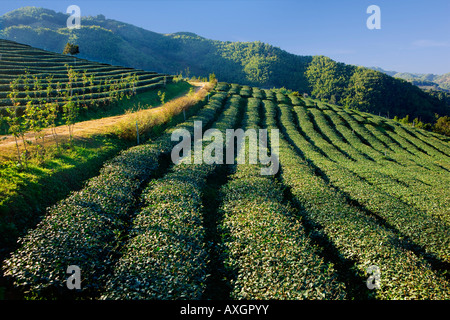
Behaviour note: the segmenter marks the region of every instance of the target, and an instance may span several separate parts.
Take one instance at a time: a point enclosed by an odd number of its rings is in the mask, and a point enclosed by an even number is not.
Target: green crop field
[[[377,116],[305,98],[297,94],[275,89],[263,89],[235,84],[218,83],[204,106],[184,121],[167,129],[156,139],[124,151],[104,164],[98,175],[88,180],[82,189],[74,192],[48,209],[41,221],[19,240],[19,245],[3,262],[4,277],[17,294],[32,299],[61,298],[125,299],[327,299],[450,299],[450,143],[448,138]],[[203,131],[213,128],[223,133],[228,129],[279,129],[279,172],[265,177],[259,173],[263,164],[173,164],[169,156],[177,143],[170,138],[177,128],[194,134],[194,121],[203,121]],[[81,269],[82,287],[79,291],[68,291],[66,268],[74,264]],[[369,288],[370,266],[379,268],[378,288]],[[248,139],[236,153],[252,153],[256,146]],[[98,64],[98,71],[107,75],[120,73]],[[14,61],[14,53],[2,57]],[[37,65],[29,70],[43,72]],[[273,141],[272,132],[268,138],[270,146]],[[4,60],[1,67],[9,70]]]
[[[70,92],[70,97],[76,99],[78,103],[88,109],[93,109],[105,105],[126,95],[131,95],[161,88],[172,81],[173,76],[146,71],[99,63],[38,49],[11,41],[0,39],[0,113],[5,114],[8,107],[23,110],[29,100],[34,104],[44,104],[50,101],[58,104],[60,109],[64,103],[65,92]]]

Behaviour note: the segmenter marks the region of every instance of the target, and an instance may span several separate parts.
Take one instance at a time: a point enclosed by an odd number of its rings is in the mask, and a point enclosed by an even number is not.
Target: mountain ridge
[[[344,64],[323,56],[299,56],[260,41],[252,42],[237,42],[210,40],[190,32],[178,32],[170,34],[161,34],[126,23],[107,18],[102,15],[82,17],[81,29],[67,29],[66,24],[68,14],[58,13],[52,10],[33,7],[25,7],[7,13],[0,17],[1,37],[55,52],[62,52],[64,45],[68,42],[79,44],[81,58],[117,65],[158,72],[206,77],[213,72],[220,81],[257,86],[262,88],[281,87],[309,94],[316,98],[360,110],[388,116],[408,116],[427,122],[435,122],[435,115],[450,115],[450,108],[444,100],[432,96],[407,82],[367,68]]]

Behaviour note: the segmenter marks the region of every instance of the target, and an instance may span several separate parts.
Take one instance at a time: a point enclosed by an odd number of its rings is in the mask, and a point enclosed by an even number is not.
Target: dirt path
[[[124,114],[122,115],[114,116],[80,122],[75,124],[73,130],[73,134],[76,139],[85,138],[97,134],[103,134],[111,132],[115,126],[122,120],[130,114]],[[0,160],[5,160],[17,157],[17,150],[15,140],[12,135],[0,135]],[[69,137],[68,126],[63,125],[56,127],[56,131],[58,142],[67,141]],[[55,144],[52,133],[50,128],[48,128],[43,130],[45,145]],[[206,83],[202,82],[190,82],[195,88],[195,92],[196,92],[205,87]],[[25,140],[35,143],[34,132],[25,133]],[[158,112],[164,108],[164,106],[159,106],[150,109],[155,111],[153,112]],[[169,101],[181,98],[187,94],[180,94]],[[21,138],[19,141],[19,148],[23,151],[23,144]]]

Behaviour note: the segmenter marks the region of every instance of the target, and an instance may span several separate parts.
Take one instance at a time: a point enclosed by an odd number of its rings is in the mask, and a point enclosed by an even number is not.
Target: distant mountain
[[[371,67],[370,69],[378,71],[389,75],[398,78],[403,79],[411,83],[424,89],[442,90],[443,91],[450,92],[450,72],[442,75],[428,74],[406,73],[402,73],[394,71],[386,71],[378,67]]]
[[[381,69],[383,68],[375,67],[372,67],[368,68],[379,72],[380,72],[384,73],[390,76],[396,76],[394,75],[398,73],[399,72],[393,71],[388,71]]]
[[[441,99],[432,96],[403,80],[394,78],[384,73],[360,67],[338,63],[324,56],[299,56],[262,42],[226,42],[208,39],[189,32],[180,32],[172,34],[160,34],[125,23],[105,18],[103,15],[82,17],[80,29],[70,29],[66,27],[67,14],[41,8],[25,7],[0,16],[0,37],[55,52],[62,52],[66,42],[76,43],[80,49],[78,57],[111,64],[164,73],[206,77],[211,73],[215,74],[220,81],[251,85],[264,88],[281,87],[309,94],[316,98],[364,111],[383,115],[419,117],[423,122],[434,122],[434,114],[450,115],[450,107]]]

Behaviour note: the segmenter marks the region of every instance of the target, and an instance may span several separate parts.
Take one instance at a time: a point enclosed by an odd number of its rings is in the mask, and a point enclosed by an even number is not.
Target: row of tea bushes
[[[304,209],[302,214],[308,219],[321,227],[323,231],[345,260],[354,261],[354,271],[356,276],[361,278],[361,283],[356,285],[364,285],[364,281],[369,278],[368,268],[373,265],[377,266],[381,271],[380,288],[372,291],[367,290],[367,296],[382,299],[449,299],[449,285],[445,278],[438,276],[427,261],[401,245],[398,235],[375,219],[348,202],[345,196],[340,190],[329,185],[313,166],[322,155],[313,148],[308,140],[299,133],[294,123],[290,107],[276,106],[272,101],[264,101],[268,128],[280,128],[283,136],[280,140],[280,162],[282,169],[281,177],[285,185],[289,187],[295,203]],[[322,171],[326,163],[330,170],[338,170],[336,163],[328,159],[322,159]]]
[[[141,209],[136,215],[130,235],[122,256],[114,269],[114,275],[108,282],[102,299],[201,299],[205,289],[207,274],[207,262],[208,258],[203,215],[202,193],[206,185],[206,179],[214,173],[216,165],[182,163],[177,165],[168,173],[160,179],[152,181],[142,194],[143,204]],[[232,96],[229,100],[224,111],[212,127],[222,132],[235,126],[241,109],[243,99],[238,96]],[[195,159],[193,153],[190,160]]]
[[[66,270],[69,265],[76,265],[80,267],[83,279],[82,290],[89,294],[95,294],[104,284],[109,277],[109,273],[117,258],[118,252],[118,245],[123,236],[136,204],[136,200],[143,185],[150,178],[157,168],[160,155],[169,152],[175,144],[171,139],[171,132],[177,128],[185,128],[193,132],[194,121],[201,119],[207,123],[212,121],[221,107],[226,94],[211,97],[211,103],[185,122],[169,129],[154,142],[128,149],[105,164],[98,176],[90,179],[82,190],[75,192],[48,210],[47,215],[38,225],[19,241],[19,247],[5,262],[5,275],[13,278],[15,285],[20,286],[32,294],[60,294],[68,291],[64,284],[67,278]]]
[[[309,118],[307,108],[297,106],[292,109],[297,115],[298,123],[311,143],[321,150],[335,163],[330,163],[328,159],[315,153],[310,155],[305,149],[305,155],[317,165],[333,184],[353,199],[357,201],[370,211],[383,219],[405,236],[409,237],[413,242],[421,246],[430,254],[434,255],[443,261],[450,261],[450,231],[447,225],[426,212],[416,209],[400,200],[402,194],[411,195],[408,189],[401,184],[379,173],[373,174],[377,167],[373,163],[366,161],[350,161],[344,149],[339,147],[337,142],[329,143],[329,137],[321,135],[330,126],[323,124],[316,125],[315,118]],[[384,184],[389,191],[382,191]],[[288,112],[287,108],[279,106]]]
[[[285,204],[282,185],[278,184],[273,176],[262,176],[260,172],[261,166],[256,164],[238,164],[227,183],[221,190],[223,201],[221,208],[224,217],[221,229],[223,233],[228,254],[226,264],[236,275],[232,283],[231,299],[346,299],[345,286],[339,281],[332,265],[326,264],[318,254],[317,248],[313,246],[294,210],[289,204]],[[250,98],[244,120],[246,128],[258,129],[260,99]],[[257,146],[252,142],[245,143],[240,152],[251,153],[258,152]]]

